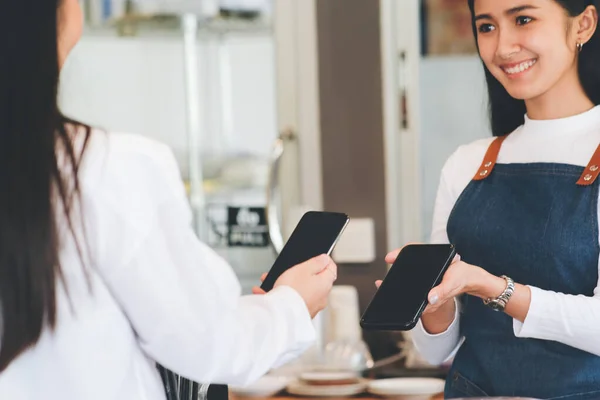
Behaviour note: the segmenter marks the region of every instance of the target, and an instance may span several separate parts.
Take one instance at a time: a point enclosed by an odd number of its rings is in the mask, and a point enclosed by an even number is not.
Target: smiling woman
[[[480,55],[484,65],[489,90],[492,125],[492,130],[496,136],[508,134],[524,122],[525,100],[530,100],[526,111],[530,117],[539,118],[543,112],[537,108],[554,105],[553,117],[559,117],[572,114],[573,110],[592,106],[600,102],[600,73],[597,68],[600,63],[600,32],[596,30],[597,12],[592,0],[537,0],[513,2],[510,8],[506,3],[487,0],[468,0],[473,17],[473,27]],[[557,98],[552,92],[558,92],[565,102],[544,102],[544,99]]]
[[[518,396],[544,399],[591,400],[600,398],[600,243],[599,233],[600,145],[600,36],[597,8],[594,0],[468,0],[475,37],[487,80],[492,131],[496,137],[477,141],[460,147],[447,161],[442,171],[434,212],[431,243],[453,243],[461,259],[451,264],[440,285],[430,291],[428,306],[412,335],[417,349],[433,364],[440,364],[455,354],[445,391],[445,398],[497,396]]]

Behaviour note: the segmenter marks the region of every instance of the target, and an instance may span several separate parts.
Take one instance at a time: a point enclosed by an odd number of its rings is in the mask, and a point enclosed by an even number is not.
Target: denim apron
[[[495,164],[504,136],[493,142],[474,178],[459,197],[449,218],[447,229],[449,239],[465,262],[479,266],[496,276],[507,275],[519,283],[566,294],[592,296],[598,281],[599,239],[597,207],[599,186],[600,146],[587,167],[551,163]],[[579,400],[600,400],[600,357],[554,341],[516,338],[513,331],[513,319],[504,313],[494,311],[483,304],[481,299],[466,295],[461,298],[462,308],[460,328],[465,340],[455,357],[446,383],[445,398],[492,396],[517,396],[544,399]]]

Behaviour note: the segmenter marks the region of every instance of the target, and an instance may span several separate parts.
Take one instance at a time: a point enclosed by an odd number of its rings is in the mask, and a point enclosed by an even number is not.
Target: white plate
[[[356,372],[346,371],[333,371],[329,372],[305,372],[300,375],[300,379],[307,382],[337,382],[342,381],[355,380],[359,378],[359,376]]]
[[[339,397],[356,395],[364,392],[367,386],[367,382],[361,379],[360,383],[344,385],[309,385],[299,381],[294,382],[287,386],[287,391],[291,394],[301,396],[324,397]]]
[[[269,397],[273,396],[284,389],[292,379],[279,376],[264,376],[254,383],[244,387],[229,387],[230,391],[236,395],[242,397]]]
[[[383,396],[419,396],[417,398],[425,398],[444,392],[445,380],[434,378],[394,378],[392,379],[373,380],[368,385],[368,391],[371,393]]]

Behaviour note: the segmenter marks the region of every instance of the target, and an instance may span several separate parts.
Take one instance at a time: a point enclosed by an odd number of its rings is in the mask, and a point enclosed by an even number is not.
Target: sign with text
[[[268,228],[266,218],[266,212],[265,208],[257,207],[228,207],[227,225],[228,229],[228,246],[233,247],[265,247],[269,246]]]

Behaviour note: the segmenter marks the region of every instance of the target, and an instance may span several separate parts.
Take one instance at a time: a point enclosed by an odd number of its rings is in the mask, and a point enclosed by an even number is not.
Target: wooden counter
[[[254,398],[256,397],[248,398],[238,397],[230,393],[230,400],[249,400],[247,399],[256,400],[292,400],[307,399],[311,399],[315,400],[320,398],[316,397],[286,396],[282,396],[266,398]],[[363,395],[356,395],[358,396],[346,397],[339,397],[341,398],[333,397],[324,397],[321,399],[334,400],[372,400],[393,399],[393,397],[371,397]],[[443,394],[441,394],[431,398],[431,400],[443,400]]]

